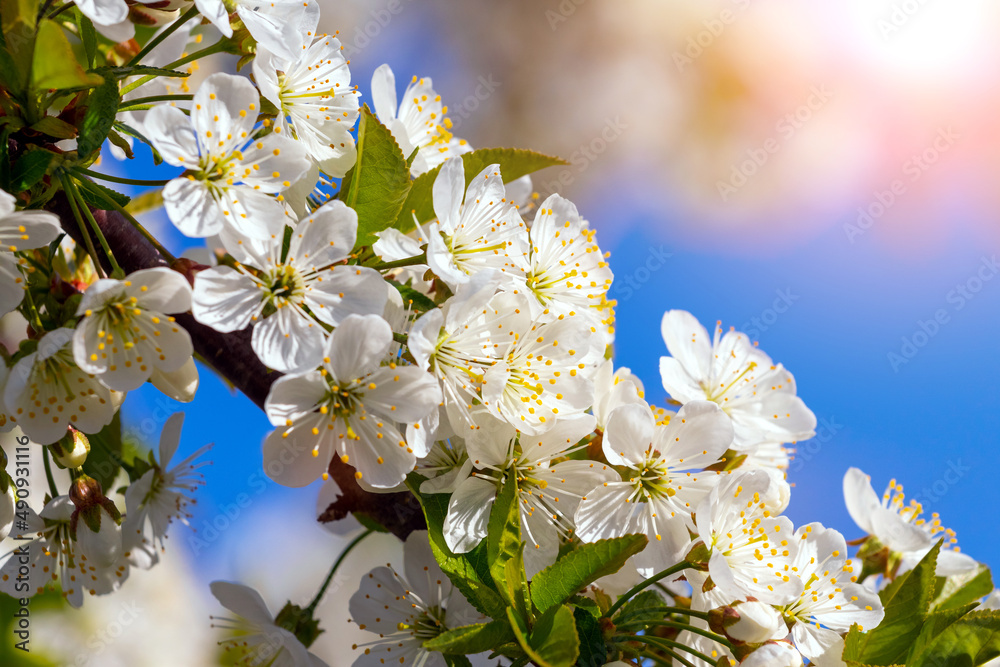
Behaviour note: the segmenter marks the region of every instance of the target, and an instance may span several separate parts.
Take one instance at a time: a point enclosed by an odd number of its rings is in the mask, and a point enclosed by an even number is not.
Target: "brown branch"
[[[230,333],[222,333],[197,322],[190,313],[176,315],[176,321],[189,332],[195,350],[210,366],[263,410],[271,384],[282,375],[263,366],[250,346],[251,329]],[[423,515],[414,496],[408,492],[385,494],[374,494],[364,491],[356,482],[353,469],[334,456],[328,472],[343,494],[318,517],[322,523],[344,518],[351,512],[373,520],[403,540],[411,532],[425,527]],[[93,210],[94,216],[119,264],[126,273],[168,264],[151,243],[132,224],[116,211]],[[78,243],[84,243],[84,232],[77,223],[63,193],[58,193],[47,207],[60,217],[64,230]],[[111,267],[106,258],[100,257],[103,266],[109,273]],[[189,266],[189,260],[180,259],[177,263]],[[191,279],[190,272],[181,271]],[[92,236],[95,247],[99,244]]]

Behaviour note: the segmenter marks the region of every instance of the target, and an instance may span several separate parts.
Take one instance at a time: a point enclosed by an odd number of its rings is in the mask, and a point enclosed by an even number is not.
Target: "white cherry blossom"
[[[408,337],[408,347],[418,365],[432,374],[441,384],[445,413],[453,430],[463,433],[475,427],[471,414],[474,404],[481,402],[480,391],[484,372],[495,362],[492,340],[495,333],[511,315],[507,308],[509,298],[505,295],[496,295],[501,280],[495,272],[485,271],[474,276],[471,281],[460,286],[453,297],[449,298],[441,307],[426,312],[415,321]]]
[[[597,420],[597,425],[602,431],[606,428],[609,417],[615,408],[628,404],[648,405],[644,399],[645,393],[643,384],[639,378],[632,373],[630,369],[623,367],[615,369],[613,361],[609,359],[603,362],[598,366],[593,379],[594,389],[594,396],[592,408],[593,413]]]
[[[303,486],[324,475],[335,453],[356,469],[356,477],[372,487],[386,489],[396,487],[414,467],[417,457],[426,455],[427,451],[415,452],[401,435],[397,425],[417,422],[441,402],[440,389],[432,376],[416,366],[406,366],[391,360],[382,365],[393,342],[392,331],[384,319],[375,315],[350,315],[340,323],[328,339],[322,369],[283,377],[273,384],[264,407],[275,429],[266,439],[264,445],[264,468],[272,479],[287,486]]]
[[[638,404],[625,404],[611,413],[603,439],[603,450],[608,461],[627,470],[627,480],[617,476],[587,493],[576,514],[577,532],[581,539],[590,542],[631,533],[645,533],[650,542],[646,549],[633,557],[640,573],[647,577],[678,562],[690,543],[689,531],[695,527],[691,514],[718,483],[722,473],[704,469],[718,462],[732,440],[732,425],[718,406],[706,401],[687,403],[666,425],[656,424],[649,407]]]
[[[5,554],[6,560],[0,568],[0,591],[16,598],[31,597],[58,585],[64,598],[75,608],[82,606],[84,593],[88,592],[92,595],[104,595],[118,590],[129,574],[128,562],[120,560],[107,567],[102,567],[83,558],[70,534],[74,505],[68,496],[62,495],[48,501],[40,513],[36,513],[30,507],[25,509],[27,529],[17,529],[14,540],[5,542],[12,549]],[[19,569],[27,565],[28,575],[19,574]]]
[[[388,127],[407,159],[417,149],[417,154],[411,166],[411,173],[416,176],[431,170],[451,158],[473,150],[465,140],[456,138],[451,132],[452,122],[446,117],[447,109],[434,89],[431,78],[413,76],[397,105],[395,77],[389,65],[383,64],[374,71],[371,84],[373,104],[379,120]]]
[[[498,312],[507,312],[507,318],[498,323],[494,336],[497,360],[484,374],[481,393],[483,404],[496,416],[507,421],[523,433],[538,434],[547,429],[556,418],[564,418],[579,414],[590,407],[593,397],[593,363],[587,363],[603,354],[605,342],[589,317],[565,315],[544,324],[531,320],[528,299],[524,294],[509,294],[506,307],[494,305]]]
[[[803,663],[802,656],[791,644],[785,641],[777,641],[767,643],[756,649],[740,663],[744,667],[802,667]]]
[[[847,546],[841,533],[817,523],[812,523],[799,527],[795,534],[798,546],[792,567],[803,582],[804,587],[799,599],[783,608],[784,617],[792,624],[792,636],[799,651],[815,664],[836,664],[843,652],[844,642],[842,636],[856,623],[862,631],[874,629],[885,617],[879,595],[857,582],[853,561],[847,557]]]
[[[207,77],[194,96],[190,117],[178,108],[163,103],[148,111],[143,123],[146,135],[168,164],[189,170],[171,181],[163,189],[164,206],[171,221],[187,236],[204,237],[216,235],[228,228],[237,236],[263,240],[281,232],[286,222],[285,210],[276,197],[305,175],[311,166],[304,146],[279,132],[280,127],[260,139],[255,138],[255,125],[260,109],[259,93],[247,79],[221,72]]]
[[[470,435],[467,446],[475,472],[458,486],[451,498],[443,528],[445,539],[452,552],[463,553],[471,550],[485,537],[490,512],[498,492],[510,476],[516,478],[521,519],[522,538],[527,542],[524,554],[525,567],[529,578],[556,560],[561,539],[573,535],[573,515],[579,503],[591,490],[614,477],[614,472],[607,466],[593,461],[569,460],[553,461],[581,448],[580,441],[593,432],[595,421],[592,415],[583,415],[559,420],[544,434],[533,436],[517,432],[511,425],[487,415],[480,415],[482,427]]]
[[[503,181],[498,164],[490,165],[481,171],[466,188],[464,164],[462,158],[451,158],[444,163],[433,183],[433,206],[437,219],[427,225],[427,263],[434,273],[454,291],[461,284],[469,281],[472,275],[483,270],[496,270],[505,276],[505,282],[512,285],[524,285],[523,260],[527,253],[525,225],[516,208],[506,197]]]
[[[169,373],[181,369],[192,356],[193,349],[189,333],[178,324],[172,315],[191,310],[191,288],[185,276],[162,266],[133,272],[123,280],[101,279],[92,284],[84,294],[77,311],[80,317],[73,338],[73,353],[77,364],[85,371],[99,376],[102,382],[114,390],[127,391],[136,389],[148,380],[156,368]]]
[[[322,171],[334,177],[343,177],[356,161],[356,149],[354,137],[349,133],[359,115],[358,95],[350,83],[350,71],[338,38],[321,34],[315,41],[307,45],[290,60],[272,53],[265,48],[258,49],[253,65],[254,76],[262,95],[280,110],[274,124],[285,134],[294,138],[305,147],[310,157],[319,164]]]
[[[27,287],[21,268],[26,267],[26,261],[17,257],[13,253],[45,246],[55,240],[61,232],[59,220],[54,214],[46,211],[15,211],[16,198],[0,189],[0,316],[10,312],[20,305]]]
[[[816,417],[797,395],[794,377],[780,364],[774,364],[767,355],[752,344],[746,334],[730,331],[723,335],[721,326],[716,327],[714,339],[688,311],[672,310],[664,314],[661,327],[662,335],[671,356],[661,358],[660,371],[664,389],[677,401],[708,400],[717,402],[733,420],[735,432],[734,448],[740,451],[762,441],[788,443],[813,437]]]
[[[220,331],[227,332],[240,330],[255,322],[251,342],[254,351],[266,366],[282,372],[295,372],[315,369],[322,362],[325,333],[320,323],[336,325],[349,314],[382,314],[387,298],[386,284],[379,273],[369,268],[344,264],[356,242],[357,214],[342,202],[335,199],[295,224],[286,254],[283,247],[284,235],[279,235],[265,243],[227,241],[232,253],[243,260],[236,267],[218,266],[199,272],[195,280],[192,312],[198,321]]]
[[[179,411],[168,418],[161,432],[159,444],[159,462],[130,485],[125,493],[126,517],[122,525],[123,538],[126,549],[139,545],[163,548],[168,528],[173,521],[178,520],[186,524],[189,517],[188,506],[195,502],[192,496],[195,490],[204,483],[203,475],[196,471],[208,463],[195,461],[211,448],[211,444],[203,446],[172,467],[168,467],[180,443],[180,434],[185,414]],[[141,564],[147,568],[153,565],[153,560]],[[152,550],[136,549],[137,554]]]
[[[912,569],[930,550],[937,541],[944,538],[944,542],[937,559],[936,576],[950,576],[967,572],[979,566],[974,559],[959,551],[954,531],[943,526],[937,514],[932,514],[929,521],[923,517],[923,505],[915,500],[906,503],[902,485],[892,479],[880,500],[872,487],[869,476],[853,466],[845,475],[843,484],[845,501],[850,515],[857,525],[869,535],[875,536],[881,543],[901,557],[900,572]]]
[[[234,35],[229,16],[231,8],[253,37],[263,48],[284,58],[293,60],[315,32],[319,20],[320,10],[317,2],[313,0],[272,0],[264,4],[250,0],[195,0],[195,4],[202,15],[212,23],[226,38]]]
[[[326,663],[310,652],[293,633],[277,624],[259,593],[255,590],[240,584],[223,581],[215,581],[210,584],[211,592],[221,605],[234,614],[235,618],[213,617],[213,626],[234,631],[236,635],[221,642],[227,652],[231,651],[238,656],[239,663],[252,667],[326,667]]]
[[[789,604],[798,599],[804,584],[793,569],[798,546],[791,521],[785,516],[775,516],[762,499],[767,495],[770,478],[763,471],[732,473],[713,489],[697,508],[697,533],[711,553],[708,572],[721,592],[735,598],[750,596],[767,603],[777,605]]]
[[[380,667],[385,664],[413,665],[417,667],[443,667],[447,664],[442,653],[424,650],[423,643],[449,630],[487,620],[473,608],[440,569],[432,553],[427,531],[413,531],[404,543],[404,572],[398,572],[389,565],[375,568],[362,578],[360,588],[349,600],[350,621],[373,636],[372,641],[352,645],[357,656],[353,663],[354,667]]]
[[[453,436],[447,439],[434,442],[427,456],[418,461],[415,468],[416,472],[427,478],[420,486],[421,493],[453,493],[462,482],[468,478],[473,468],[472,462],[469,458],[464,439],[457,436]]]
[[[608,319],[608,315],[600,311],[611,311],[606,296],[613,280],[613,275],[605,256],[594,239],[596,232],[589,227],[589,223],[581,216],[573,202],[553,193],[539,206],[530,229],[530,250],[525,280],[530,292],[541,306],[555,315],[564,314],[580,310],[591,312],[600,319]]]
[[[47,333],[39,340],[37,349],[19,360],[11,370],[4,386],[4,399],[7,415],[34,443],[42,445],[52,444],[64,436],[70,423],[84,433],[95,433],[111,422],[124,397],[120,392],[111,390],[94,375],[79,367],[74,358],[73,349],[74,329],[60,328]]]

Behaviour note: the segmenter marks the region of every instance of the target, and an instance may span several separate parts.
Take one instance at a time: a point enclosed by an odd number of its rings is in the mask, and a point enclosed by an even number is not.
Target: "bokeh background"
[[[372,70],[388,61],[402,85],[412,75],[430,76],[451,110],[456,133],[476,147],[517,146],[563,156],[571,165],[538,173],[534,186],[543,196],[557,190],[577,203],[611,256],[618,310],[616,359],[644,379],[649,401],[664,402],[658,378],[659,320],[667,308],[689,309],[709,327],[717,320],[745,331],[795,375],[800,394],[820,419],[817,438],[800,444],[788,476],[794,487],[789,515],[797,523],[815,520],[860,538],[844,507],[840,482],[849,465],[869,472],[878,492],[894,477],[957,533],[961,549],[994,567],[1000,566],[996,465],[1000,448],[1000,263],[1000,190],[995,183],[1000,164],[1000,6],[987,0],[842,0],[836,3],[791,3],[772,0],[469,0],[323,0],[323,30],[340,33],[355,81],[367,101]],[[256,586],[276,613],[287,598],[304,605],[347,539],[315,524],[319,485],[293,491],[273,484],[261,472],[261,440],[269,428],[262,413],[205,369],[197,402],[182,407],[145,388],[130,395],[123,413],[128,433],[154,446],[164,419],[178,409],[187,413],[180,455],[216,443],[189,529],[177,525],[160,567],[133,574],[119,595],[85,602],[100,613],[87,619],[39,604],[35,632],[51,664],[104,665],[215,664],[217,634],[207,616],[223,611],[208,594],[207,583],[222,577]],[[375,536],[352,554],[320,609],[326,632],[313,649],[332,665],[350,665],[353,630],[347,623],[347,602],[359,576],[377,562],[399,562],[400,548],[392,537]],[[177,251],[194,245],[174,231],[161,213],[144,219]],[[135,177],[154,177],[137,167],[107,160],[103,168]]]

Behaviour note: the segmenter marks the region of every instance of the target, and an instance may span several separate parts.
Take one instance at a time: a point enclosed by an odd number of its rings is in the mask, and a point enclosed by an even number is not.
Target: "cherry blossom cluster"
[[[409,532],[402,572],[387,565],[368,572],[348,604],[353,622],[372,637],[354,646],[357,665],[452,663],[427,644],[462,626],[514,620],[489,616],[467,596],[472,588],[444,564],[484,552],[503,490],[514,488],[525,587],[572,549],[638,535],[646,542],[617,570],[573,592],[608,615],[644,587],[662,581],[664,617],[676,632],[663,645],[647,626],[622,624],[608,641],[685,651],[683,664],[844,665],[845,634],[876,628],[886,614],[879,592],[944,542],[936,561],[938,577],[962,577],[979,570],[935,514],[928,520],[894,480],[880,498],[863,472],[851,467],[843,481],[847,509],[865,535],[853,557],[841,532],[815,522],[796,527],[784,513],[792,497],[786,471],[796,443],[815,436],[816,417],[798,395],[794,376],[742,333],[716,324],[711,333],[689,312],[671,309],[662,317],[661,406],[650,403],[639,376],[614,364],[615,302],[607,297],[615,276],[590,224],[571,201],[557,194],[538,197],[526,172],[501,157],[488,160],[452,132],[446,106],[427,77],[413,76],[399,97],[394,72],[385,64],[371,78],[369,112],[336,36],[319,34],[316,2],[223,0],[139,4],[117,0],[78,0],[76,7],[107,41],[127,46],[137,23],[167,24],[136,56],[145,65],[169,69],[197,61],[182,54],[209,33],[245,57],[251,76],[211,73],[194,90],[142,69],[122,78],[119,110],[109,153],[130,158],[133,138],[146,142],[171,171],[158,195],[172,225],[206,246],[178,261],[91,179],[93,161],[51,173],[78,223],[74,242],[64,221],[15,193],[0,192],[0,315],[18,311],[29,324],[26,340],[0,362],[0,430],[17,429],[70,477],[63,493],[53,482],[40,512],[18,503],[9,475],[0,469],[0,540],[19,522],[17,545],[0,564],[0,592],[24,598],[56,586],[71,605],[120,589],[132,570],[156,565],[171,523],[188,519],[208,445],[170,466],[180,445],[182,412],[165,420],[157,452],[116,462],[122,470],[103,486],[85,468],[92,440],[100,443],[130,393],[149,383],[174,400],[194,401],[200,381],[191,331],[242,332],[270,387],[262,406],[273,429],[263,438],[262,468],[276,483],[306,487],[344,465],[366,493],[413,492],[424,506],[427,529]],[[248,665],[322,665],[309,648],[321,631],[315,613],[334,571],[305,609],[289,602],[274,616],[256,591],[236,583],[214,582],[211,593],[235,616],[214,619],[238,637],[224,642]],[[364,117],[381,127],[410,187],[427,184],[428,205],[373,224],[363,204],[381,194],[355,193],[366,148],[357,136]],[[160,252],[159,265],[127,271],[120,265],[88,203],[95,197],[115,209]],[[24,566],[37,575],[30,590],[21,588]],[[447,508],[435,525],[428,502]]]

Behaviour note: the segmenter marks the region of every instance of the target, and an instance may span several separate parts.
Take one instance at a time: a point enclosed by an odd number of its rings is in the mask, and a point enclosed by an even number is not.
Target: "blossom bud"
[[[55,461],[60,467],[68,469],[81,467],[85,462],[90,451],[90,443],[85,435],[71,426],[65,436],[60,440],[49,446],[49,450],[52,454]]]
[[[803,667],[803,662],[801,655],[790,643],[782,641],[765,643],[752,652],[740,663],[742,667]]]
[[[737,602],[732,605],[713,609],[709,614],[709,621],[711,629],[724,635],[736,642],[747,644],[757,644],[786,637],[789,632],[782,616],[773,606],[752,599],[742,602]]]
[[[120,526],[121,514],[111,500],[104,496],[100,483],[87,475],[83,475],[75,480],[69,491],[69,497],[76,507],[70,518],[70,535],[77,543],[80,555],[98,567],[110,567],[120,559],[122,552],[122,539]]]
[[[99,503],[104,497],[101,483],[87,475],[82,475],[75,480],[70,488],[68,495],[78,510],[82,510]]]

